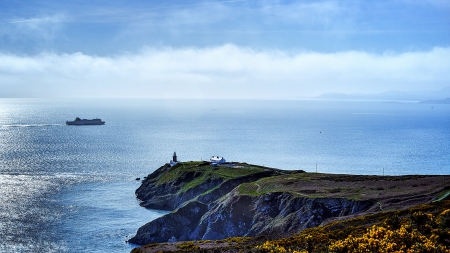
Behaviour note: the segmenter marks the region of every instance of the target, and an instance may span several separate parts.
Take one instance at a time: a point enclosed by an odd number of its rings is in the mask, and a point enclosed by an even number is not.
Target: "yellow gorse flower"
[[[358,253],[386,252],[397,253],[411,252],[432,253],[450,253],[450,249],[448,246],[448,238],[450,238],[449,222],[450,220],[450,209],[446,209],[437,215],[420,211],[412,213],[409,219],[405,218],[395,226],[384,223],[373,225],[365,229],[359,230],[355,233],[350,233],[340,240],[332,238],[342,238],[319,228],[310,230],[306,233],[302,233],[296,236],[273,241],[267,241],[263,244],[255,248],[258,252],[267,253],[271,252],[276,253],[307,253],[318,252],[341,253],[353,252]]]

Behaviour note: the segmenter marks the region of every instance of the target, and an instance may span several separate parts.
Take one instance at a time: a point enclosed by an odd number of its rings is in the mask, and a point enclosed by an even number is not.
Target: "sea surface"
[[[142,178],[169,161],[175,150],[180,161],[207,160],[214,155],[222,156],[229,161],[237,161],[289,170],[303,170],[311,172],[386,175],[423,174],[450,174],[450,105],[436,105],[413,103],[319,101],[225,100],[196,100],[58,99],[0,99],[0,252],[129,252],[135,245],[125,243],[141,226],[167,212],[158,210],[147,210],[139,206],[134,193],[141,183],[136,178]],[[67,126],[64,121],[76,118],[100,118],[107,123],[101,126]]]

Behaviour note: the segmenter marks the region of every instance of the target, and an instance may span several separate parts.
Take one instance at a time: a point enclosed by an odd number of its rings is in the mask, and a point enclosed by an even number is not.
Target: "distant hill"
[[[450,98],[450,86],[439,90],[408,91],[401,91],[393,90],[380,93],[361,94],[361,93],[350,94],[344,93],[336,93],[332,92],[319,95],[314,99],[333,100],[376,100],[399,101],[438,101],[442,100],[447,101],[444,99]]]
[[[423,101],[420,103],[431,104],[450,104],[450,98],[445,98],[447,99],[439,100],[431,100]]]

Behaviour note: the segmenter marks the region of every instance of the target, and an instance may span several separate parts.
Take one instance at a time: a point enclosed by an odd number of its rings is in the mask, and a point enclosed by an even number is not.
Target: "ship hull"
[[[75,125],[79,126],[84,125],[103,125],[106,123],[103,121],[100,120],[102,119],[90,119],[92,120],[84,119],[78,119],[78,118],[74,121],[66,121],[66,124],[69,125]]]

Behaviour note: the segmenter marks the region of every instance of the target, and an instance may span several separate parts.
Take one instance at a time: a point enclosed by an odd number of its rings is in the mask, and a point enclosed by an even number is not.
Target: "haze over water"
[[[165,212],[140,208],[133,191],[141,184],[134,178],[145,176],[169,161],[174,150],[181,161],[206,160],[213,155],[223,156],[229,161],[245,162],[283,169],[330,173],[368,174],[385,175],[420,174],[450,174],[450,105],[437,105],[409,103],[307,101],[221,100],[72,100],[0,99],[0,251],[41,252],[129,252],[133,246],[124,243],[141,226]],[[66,126],[65,121],[77,118],[100,118],[107,123],[103,126]]]

